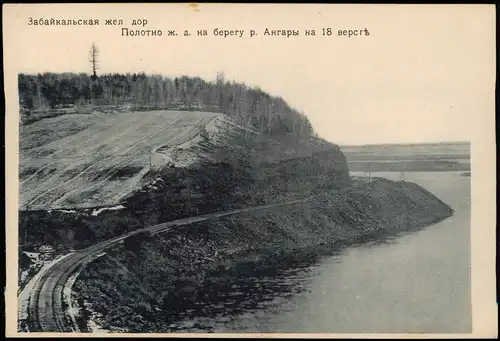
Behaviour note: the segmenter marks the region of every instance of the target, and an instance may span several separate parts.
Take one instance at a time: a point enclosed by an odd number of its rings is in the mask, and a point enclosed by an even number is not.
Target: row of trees
[[[312,125],[303,114],[292,108],[280,97],[273,97],[256,87],[250,87],[244,84],[226,81],[223,73],[219,73],[215,82],[209,82],[197,77],[177,77],[172,79],[160,75],[132,74],[104,74],[99,76],[82,73],[45,73],[35,75],[19,74],[19,92],[21,104],[27,114],[34,111],[41,111],[69,105],[75,106],[92,104],[103,105],[112,105],[129,104],[136,108],[177,109],[206,110],[222,112],[232,117],[241,124],[253,127],[264,134],[290,134],[302,137],[313,135]]]

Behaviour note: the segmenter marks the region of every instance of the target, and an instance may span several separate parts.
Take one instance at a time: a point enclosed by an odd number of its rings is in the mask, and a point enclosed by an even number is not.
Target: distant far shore
[[[430,160],[426,161],[417,161],[403,162],[399,161],[365,162],[364,161],[358,162],[348,162],[349,171],[355,171],[359,172],[363,171],[367,172],[388,171],[404,172],[421,171],[470,171],[470,163],[454,161]]]
[[[346,149],[355,148],[357,149],[362,148],[385,147],[391,148],[396,147],[404,147],[427,146],[441,146],[448,145],[446,146],[455,145],[470,145],[470,141],[463,140],[465,141],[445,141],[423,142],[419,142],[397,143],[378,143],[356,144],[343,144],[339,147]]]
[[[396,171],[400,172],[423,171],[470,171],[470,142],[440,142],[438,143],[388,144],[353,146],[344,146],[340,147],[346,157],[350,171],[362,171],[366,172],[383,171]]]

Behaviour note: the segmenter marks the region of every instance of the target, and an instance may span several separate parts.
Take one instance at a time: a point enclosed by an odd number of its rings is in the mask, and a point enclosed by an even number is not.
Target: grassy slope
[[[21,128],[20,139],[20,202],[22,207],[28,204],[33,208],[42,208],[109,205],[115,204],[135,188],[141,177],[134,178],[135,174],[148,172],[153,149],[166,145],[174,146],[187,141],[199,133],[208,121],[219,114],[203,112],[151,111],[152,112],[96,113],[90,115],[82,114],[69,115],[46,119]],[[121,172],[127,176],[116,176]]]
[[[74,288],[78,293],[80,300],[90,302],[94,310],[103,315],[102,323],[105,329],[124,328],[133,331],[167,331],[171,322],[183,317],[189,317],[195,302],[224,306],[226,287],[231,285],[242,272],[268,268],[284,267],[298,257],[313,257],[327,250],[386,232],[421,227],[451,216],[452,209],[425,190],[412,183],[398,183],[380,179],[369,185],[365,183],[324,193],[312,202],[294,207],[288,207],[224,218],[192,225],[170,234],[140,239],[132,239],[108,252],[108,256],[89,265],[81,274]],[[209,315],[209,311],[195,309],[197,315]],[[227,313],[232,313],[228,302]]]

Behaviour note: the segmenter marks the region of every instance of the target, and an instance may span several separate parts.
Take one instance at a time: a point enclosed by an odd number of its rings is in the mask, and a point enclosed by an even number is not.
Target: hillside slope
[[[295,261],[312,258],[362,239],[373,238],[380,234],[420,228],[446,218],[453,214],[453,210],[430,193],[414,183],[399,183],[377,178],[372,184],[362,183],[321,194],[314,200],[295,207],[285,207],[259,212],[255,212],[193,224],[173,232],[152,237],[133,238],[107,252],[107,255],[87,266],[80,275],[75,285],[75,304],[81,306],[80,326],[84,330],[91,330],[89,315],[94,314],[101,317],[90,319],[106,330],[137,332],[153,331],[157,332],[176,331],[177,322],[186,319],[238,313],[238,306],[234,304],[235,298],[225,295],[234,291],[228,288],[235,284],[240,276],[254,276],[293,266]],[[261,292],[265,299],[266,287],[261,287]]]
[[[49,245],[60,250],[79,249],[121,234],[130,231],[176,219],[219,211],[277,202],[283,200],[299,199],[325,191],[349,185],[350,181],[345,159],[340,152],[329,144],[299,142],[294,145],[258,136],[252,139],[233,138],[222,147],[218,147],[211,142],[204,142],[196,147],[216,150],[208,153],[212,156],[204,160],[200,160],[186,167],[166,167],[161,169],[147,183],[124,199],[120,210],[75,209],[71,210],[33,210],[20,212],[20,243],[25,250],[34,250],[43,245]],[[191,150],[186,152],[200,154],[199,150]]]
[[[172,151],[185,151],[200,141],[199,135],[208,128],[214,132],[219,128],[214,121],[224,121],[228,119],[222,114],[203,112],[155,111],[141,112],[77,114],[45,119],[20,128],[20,201],[21,207],[33,209],[44,209],[86,207],[116,204],[132,192],[139,189],[144,185],[143,178],[168,165],[177,163]]]

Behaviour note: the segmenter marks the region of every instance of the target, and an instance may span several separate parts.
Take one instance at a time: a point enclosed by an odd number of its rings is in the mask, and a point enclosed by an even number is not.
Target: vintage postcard
[[[496,170],[495,123],[495,8],[490,5],[179,4],[12,4],[3,6],[4,81],[6,101],[6,219],[7,283],[5,288],[7,335],[17,337],[75,336],[82,337],[144,336],[207,337],[456,338],[497,336],[497,309],[495,285]]]

